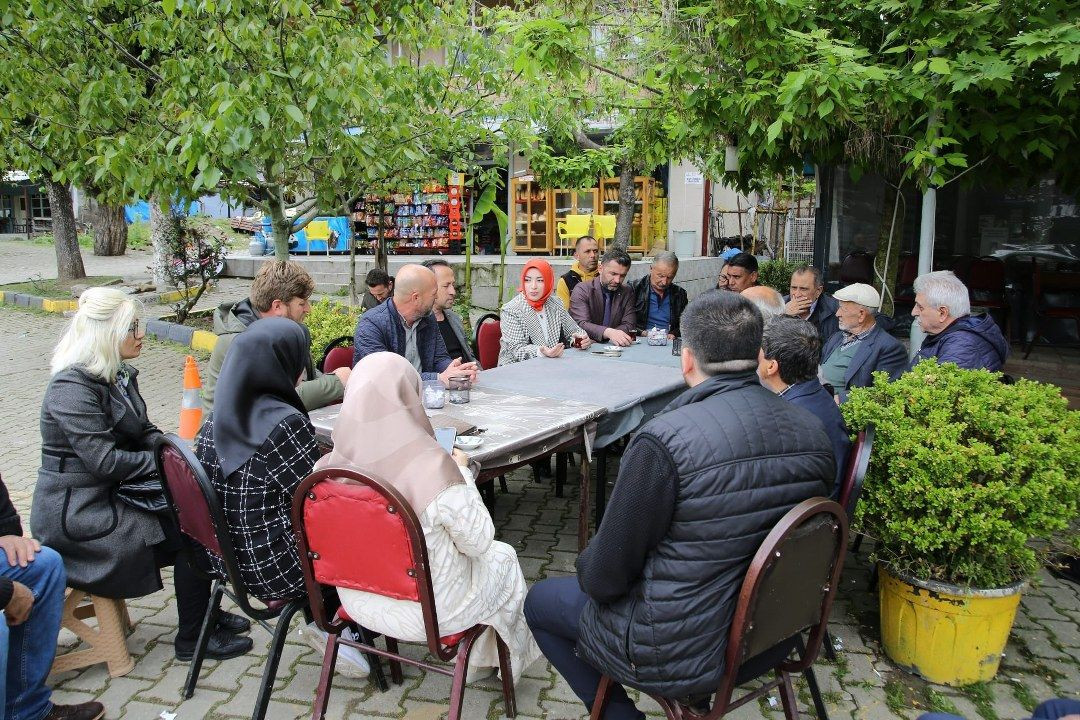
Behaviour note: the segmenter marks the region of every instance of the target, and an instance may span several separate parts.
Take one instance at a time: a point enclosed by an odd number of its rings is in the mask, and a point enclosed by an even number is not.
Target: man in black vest
[[[715,692],[724,673],[727,636],[744,574],[763,539],[788,510],[807,498],[827,495],[836,474],[830,440],[814,417],[761,387],[755,374],[762,335],[762,316],[748,300],[735,293],[713,290],[702,294],[688,305],[682,314],[682,371],[689,388],[635,434],[623,457],[615,489],[598,532],[577,560],[577,578],[549,578],[534,585],[526,599],[525,616],[541,649],[586,706],[591,708],[602,672],[623,685],[673,699]],[[617,685],[612,689],[604,718],[608,720],[641,720],[644,716]],[[749,674],[779,661],[790,651],[794,643],[783,643],[742,665]]]
[[[598,242],[592,237],[587,235],[579,238],[576,243],[573,256],[575,260],[569,271],[562,275],[556,284],[556,294],[562,302],[565,308],[569,310],[571,294],[578,283],[591,281],[598,275],[599,255]]]

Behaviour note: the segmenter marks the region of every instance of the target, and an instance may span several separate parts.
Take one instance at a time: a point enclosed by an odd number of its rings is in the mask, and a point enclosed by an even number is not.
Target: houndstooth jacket
[[[541,315],[530,306],[523,295],[519,293],[502,307],[500,316],[502,332],[498,365],[503,365],[539,357],[539,346],[551,347],[559,342],[569,343],[574,334],[585,334],[581,327],[573,320],[556,295],[552,293],[545,302],[543,309],[545,323],[541,321]]]

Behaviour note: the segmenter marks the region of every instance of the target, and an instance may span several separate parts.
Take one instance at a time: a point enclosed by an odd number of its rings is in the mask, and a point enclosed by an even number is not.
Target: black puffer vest
[[[656,436],[670,451],[680,477],[671,527],[647,560],[641,578],[626,596],[608,606],[589,601],[580,619],[579,653],[590,663],[624,685],[671,698],[716,690],[723,674],[728,631],[745,571],[765,536],[788,510],[809,497],[826,496],[836,474],[831,444],[818,419],[761,387],[753,373],[718,375],[686,391],[639,431]]]

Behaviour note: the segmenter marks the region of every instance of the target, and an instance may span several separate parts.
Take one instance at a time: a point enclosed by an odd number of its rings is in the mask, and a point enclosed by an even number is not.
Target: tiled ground
[[[877,641],[877,599],[867,586],[866,550],[849,559],[831,627],[840,649],[838,663],[819,662],[816,670],[833,718],[913,718],[927,708],[954,708],[967,717],[993,720],[1025,717],[1037,701],[1054,696],[1080,694],[1080,588],[1044,576],[1039,585],[1026,592],[1001,672],[993,683],[963,691],[930,686],[895,668],[882,654]],[[135,630],[128,642],[137,662],[132,673],[112,680],[102,666],[57,677],[56,700],[71,701],[98,698],[108,706],[108,718],[156,719],[162,711],[177,712],[177,720],[250,717],[269,636],[260,629],[255,631],[256,651],[247,657],[206,665],[196,696],[181,704],[179,694],[188,666],[174,661],[171,640],[176,624],[173,595],[167,590],[129,603]],[[0,471],[26,521],[38,464],[37,419],[49,353],[63,326],[63,318],[0,306]],[[524,471],[511,475],[509,492],[497,495],[496,522],[502,539],[516,546],[528,581],[572,572],[575,557],[576,491],[558,500],[548,484],[535,484]],[[408,670],[405,684],[382,694],[367,682],[339,678],[329,709],[331,718],[403,718],[432,720],[445,712],[449,680]],[[151,418],[166,430],[176,428],[181,390],[182,348],[150,342],[137,362]],[[296,639],[295,631],[285,653],[268,718],[285,720],[309,715],[318,669],[316,654]],[[583,710],[561,678],[542,662],[537,662],[518,686],[518,703],[521,716],[564,720],[581,717]],[[502,711],[498,686],[486,680],[469,689],[465,718],[498,718]],[[765,701],[734,712],[735,718],[782,717]],[[810,706],[804,690],[800,694],[804,711]]]

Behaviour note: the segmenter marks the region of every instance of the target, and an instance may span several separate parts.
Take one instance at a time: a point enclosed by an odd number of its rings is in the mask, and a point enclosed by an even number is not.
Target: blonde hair
[[[79,298],[78,309],[54,350],[51,362],[52,375],[79,364],[89,374],[111,382],[115,381],[121,364],[120,349],[132,323],[142,314],[138,303],[123,292],[113,288],[94,287],[86,289]]]

